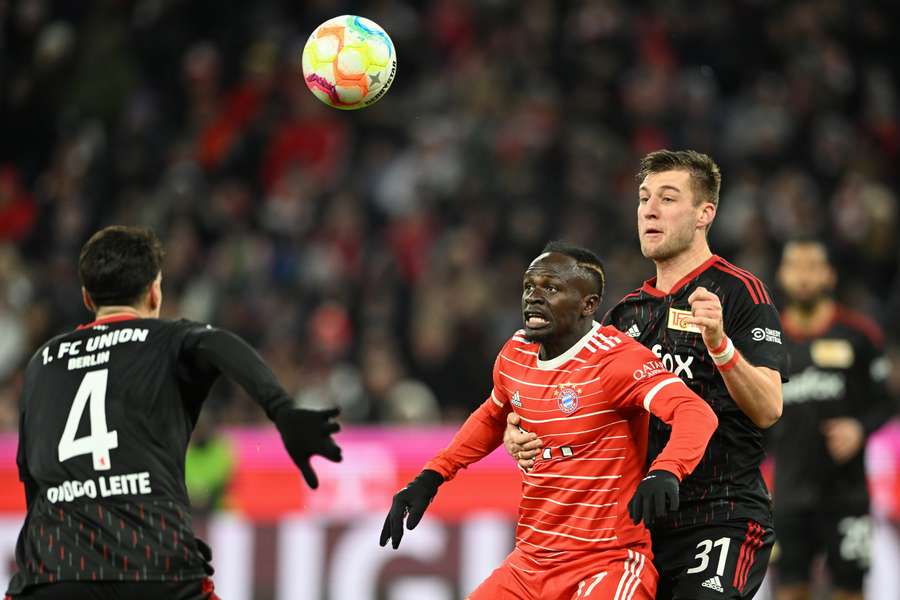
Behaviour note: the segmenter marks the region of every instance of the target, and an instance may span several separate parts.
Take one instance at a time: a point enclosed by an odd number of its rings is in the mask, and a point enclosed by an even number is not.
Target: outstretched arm
[[[499,402],[493,394],[471,414],[446,448],[426,464],[422,472],[411,482],[394,496],[390,510],[385,520],[380,539],[380,545],[385,546],[390,539],[393,549],[398,548],[403,535],[405,516],[407,530],[415,528],[443,482],[452,479],[458,471],[488,455],[501,444],[509,405]]]
[[[677,377],[671,376],[660,380],[643,395],[643,407],[672,427],[669,441],[653,462],[646,477],[642,480],[629,504],[629,512],[635,524],[643,520],[649,526],[658,518],[679,507],[679,482],[696,467],[702,458],[708,443],[718,424],[717,418],[709,406]]]
[[[318,487],[318,479],[309,462],[312,455],[317,454],[335,462],[342,461],[341,451],[331,436],[339,430],[339,425],[332,420],[339,412],[338,408],[321,411],[294,408],[292,400],[276,379],[275,375],[256,351],[238,336],[225,330],[198,326],[186,336],[182,349],[182,357],[191,362],[194,367],[206,372],[222,373],[242,387],[252,398],[262,406],[269,418],[275,422],[289,455],[301,471],[308,485],[312,488]]]

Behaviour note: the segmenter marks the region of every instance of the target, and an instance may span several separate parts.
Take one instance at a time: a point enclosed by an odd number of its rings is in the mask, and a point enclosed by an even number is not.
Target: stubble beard
[[[643,255],[649,259],[658,262],[664,262],[677,256],[689,248],[693,239],[693,232],[690,230],[676,232],[673,236],[665,240],[654,247],[648,248],[641,240],[641,250]]]

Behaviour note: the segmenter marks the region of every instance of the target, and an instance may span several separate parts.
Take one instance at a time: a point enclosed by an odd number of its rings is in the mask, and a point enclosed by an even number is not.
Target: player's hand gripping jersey
[[[566,353],[546,362],[539,359],[540,345],[525,339],[521,330],[506,343],[494,364],[492,396],[472,414],[450,445],[426,466],[449,480],[462,468],[488,454],[501,443],[508,412],[517,411],[524,427],[537,433],[544,442],[543,452],[530,472],[524,473],[516,536],[516,547],[523,552],[565,560],[565,552],[632,549],[651,557],[650,538],[643,524],[635,525],[629,516],[628,503],[646,472],[648,410],[666,423],[675,423],[676,434],[649,468],[669,471],[681,479],[695,467],[717,422],[712,412],[649,351],[614,328],[596,325]]]
[[[715,410],[719,423],[702,459],[693,473],[682,482],[680,509],[663,520],[674,526],[685,526],[732,518],[749,518],[764,523],[771,523],[771,500],[758,468],[764,457],[762,432],[741,410],[731,397],[703,342],[700,332],[695,326],[684,323],[684,318],[692,313],[687,298],[701,285],[718,296],[722,304],[725,332],[742,355],[752,365],[769,367],[787,376],[787,362],[779,317],[764,285],[751,274],[715,255],[679,281],[667,295],[655,288],[655,279],[651,279],[639,289],[623,298],[607,315],[605,320],[651,350],[667,369],[679,377]],[[648,460],[656,460],[669,438],[670,426],[659,419],[651,417]]]
[[[184,460],[189,438],[208,390],[220,373],[225,373],[243,387],[278,425],[292,458],[303,468],[312,452],[340,461],[340,451],[329,437],[338,427],[327,420],[331,413],[291,409],[291,400],[258,355],[234,334],[192,322],[126,318],[100,320],[47,342],[29,362],[25,377],[18,458],[19,475],[25,484],[28,514],[16,547],[17,572],[8,591],[14,595],[30,584],[69,581],[179,581],[202,578],[211,571],[209,549],[194,537],[184,476]],[[288,431],[283,423],[294,423],[299,413],[306,413],[304,428]]]

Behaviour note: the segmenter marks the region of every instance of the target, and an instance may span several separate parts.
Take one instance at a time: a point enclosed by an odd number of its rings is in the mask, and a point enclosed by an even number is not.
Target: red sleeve
[[[495,362],[493,375],[494,387],[489,398],[471,414],[448,445],[423,467],[436,471],[447,481],[453,478],[458,471],[488,455],[502,443],[507,415],[511,410],[507,394],[499,384],[498,366],[499,358]]]
[[[614,355],[606,368],[609,373],[606,384],[607,389],[611,394],[611,403],[622,407],[643,408],[673,427],[669,441],[651,465],[650,470],[661,469],[671,472],[681,479],[692,471],[702,458],[707,444],[718,424],[715,414],[705,401],[687,387],[682,380],[666,369],[661,362],[650,350],[636,342],[630,342]]]

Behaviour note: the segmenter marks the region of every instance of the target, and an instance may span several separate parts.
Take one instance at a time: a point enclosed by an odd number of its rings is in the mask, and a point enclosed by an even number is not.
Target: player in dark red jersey
[[[472,600],[493,600],[501,598],[628,600],[654,598],[656,581],[649,535],[641,520],[648,524],[678,506],[678,483],[700,459],[717,421],[707,405],[664,367],[657,357],[613,327],[597,324],[593,318],[603,291],[603,269],[596,257],[584,249],[553,243],[529,265],[523,280],[522,312],[525,328],[515,333],[500,351],[494,366],[492,395],[472,414],[445,450],[438,454],[412,483],[396,494],[381,536],[381,546],[392,540],[395,549],[401,541],[405,516],[409,530],[416,526],[441,483],[497,448],[502,440],[507,414],[514,411],[547,441],[539,466],[524,474],[515,548],[499,568],[468,597]],[[648,469],[645,465],[648,418],[650,412],[672,426],[672,436]]]
[[[892,416],[895,409],[884,384],[889,370],[880,330],[870,319],[834,301],[831,295],[837,279],[824,244],[814,239],[797,239],[784,247],[778,278],[788,300],[783,313],[786,346],[791,358],[791,381],[784,386],[784,416],[771,433],[775,460],[775,502],[779,544],[777,600],[805,600],[810,598],[810,569],[815,556],[824,554],[836,600],[862,600],[863,577],[868,566],[871,535],[868,492],[864,466],[865,439]]]
[[[339,462],[342,454],[330,435],[339,429],[332,419],[338,412],[298,410],[257,353],[233,333],[193,322],[160,320],[162,247],[150,230],[110,226],[94,235],[83,247],[79,262],[84,304],[97,315],[94,321],[44,343],[28,364],[23,387],[17,463],[26,494],[27,514],[16,548],[17,571],[6,592],[14,599],[213,599],[209,548],[194,536],[183,470],[188,441],[205,397],[220,373],[242,386],[276,424],[289,453],[312,488],[318,483],[308,461],[314,453]]]
[[[604,320],[650,348],[663,364],[703,398],[718,416],[719,424],[697,469],[681,483],[681,507],[657,522],[652,529],[655,564],[660,575],[657,599],[752,599],[764,576],[774,540],[771,500],[758,468],[764,456],[762,430],[777,422],[782,410],[781,383],[788,367],[779,318],[764,284],[750,273],[711,253],[706,234],[716,214],[720,184],[720,171],[710,157],[696,152],[661,150],[643,158],[639,174],[638,230],[642,253],[655,262],[657,276],[618,302]],[[514,456],[521,451],[520,466],[529,468],[542,441],[534,435],[520,434],[511,425],[506,432],[507,448]],[[648,460],[653,460],[669,438],[669,425],[651,416]]]

